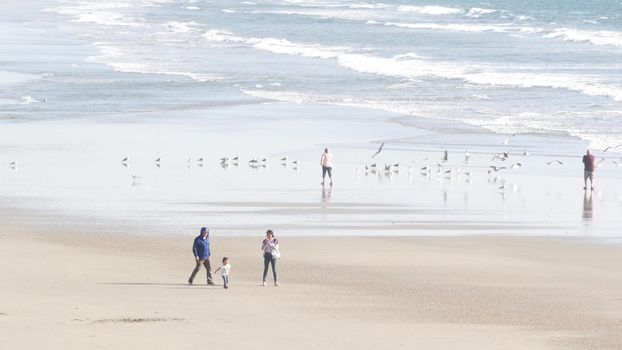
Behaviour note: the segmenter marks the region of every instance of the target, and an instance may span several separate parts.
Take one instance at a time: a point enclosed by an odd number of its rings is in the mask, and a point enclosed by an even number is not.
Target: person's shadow
[[[583,203],[583,212],[582,216],[584,221],[588,221],[586,222],[592,221],[593,217],[593,199],[592,192],[590,191],[586,191],[584,192]]]

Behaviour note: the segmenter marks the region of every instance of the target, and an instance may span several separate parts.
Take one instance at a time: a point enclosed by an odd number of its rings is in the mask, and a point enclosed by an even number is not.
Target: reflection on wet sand
[[[592,221],[593,217],[593,199],[592,192],[590,191],[586,191],[584,192],[583,205],[583,217],[584,221]]]
[[[330,202],[332,193],[332,185],[328,186],[328,187],[323,185],[322,188],[322,202],[325,203]]]

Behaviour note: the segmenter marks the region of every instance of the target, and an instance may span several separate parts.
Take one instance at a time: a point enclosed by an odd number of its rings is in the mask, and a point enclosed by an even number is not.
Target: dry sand
[[[59,234],[42,237],[35,234],[15,235],[4,230],[0,236],[0,342],[2,349],[180,349],[184,348],[255,349],[620,349],[622,345],[622,283],[621,248],[541,238],[503,238],[493,237],[459,238],[281,238],[281,287],[261,287],[261,258],[259,248],[261,236],[255,239],[212,237],[213,251],[212,265],[216,267],[222,255],[229,255],[232,263],[231,288],[207,287],[203,270],[192,287],[184,284],[194,264],[190,249],[193,237],[153,237]]]

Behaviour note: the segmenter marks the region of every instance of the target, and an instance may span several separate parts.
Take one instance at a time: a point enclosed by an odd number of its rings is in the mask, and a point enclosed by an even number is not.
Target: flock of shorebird
[[[436,165],[436,172],[434,172],[434,167],[428,164],[417,166],[418,161],[411,162],[408,167],[409,176],[418,171],[420,174],[431,178],[434,173],[438,179],[443,178],[451,179],[455,176],[463,174],[468,178],[473,174],[471,169],[462,172],[462,167],[447,167],[449,156],[448,151],[445,150]],[[388,177],[400,172],[401,163],[382,164],[377,163],[365,164],[362,169],[356,168],[357,177],[364,171],[364,176],[371,175],[384,175]],[[509,169],[514,169],[523,167],[523,163],[519,162],[515,162],[505,166],[495,164],[489,165],[487,172],[490,183],[499,183],[502,185],[497,189],[502,190],[505,188],[505,182],[500,175],[502,171]],[[512,156],[530,157],[530,154],[526,149],[519,153],[514,153],[511,151],[503,151],[499,153],[493,154],[491,161],[497,161],[505,162]],[[371,159],[375,158],[383,153],[385,143],[382,143],[376,151],[372,154]],[[564,165],[564,161],[557,159],[546,161],[546,166],[559,165]],[[463,164],[468,165],[471,161],[471,154],[467,149],[464,153]],[[596,161],[596,167],[601,167],[606,160],[603,156]],[[622,143],[620,145],[608,147],[602,151],[605,152],[622,147]],[[622,158],[619,160],[612,160],[613,164],[622,168]],[[508,145],[510,138],[504,139],[503,145]],[[424,158],[420,161],[429,162],[430,158]]]
[[[436,165],[436,172],[433,166],[421,164],[417,165],[418,161],[411,162],[408,167],[408,175],[418,172],[430,178],[434,174],[439,178],[451,178],[464,174],[468,179],[472,174],[472,170],[468,169],[463,172],[461,167],[448,167],[449,153],[445,150]],[[380,165],[378,162],[364,165],[363,169],[357,168],[356,173],[358,177],[363,170],[365,175],[381,175],[390,176],[400,172],[401,166],[399,162]],[[517,162],[504,166],[493,164],[488,167],[487,173],[493,183],[504,182],[499,175],[504,170],[523,167],[523,163]],[[514,156],[530,157],[529,151],[525,150],[519,153],[513,153],[509,151],[503,151],[492,156],[492,161],[499,161],[504,162]],[[240,165],[240,156],[226,156],[219,159],[219,165],[225,169],[231,166],[236,167]],[[254,169],[267,168],[268,157],[257,157],[251,159],[247,162],[248,166]],[[291,160],[286,156],[279,159],[282,166],[292,165],[292,169],[297,170],[300,163],[298,160]],[[199,157],[195,159],[189,157],[186,162],[189,168],[194,164],[203,167],[205,163],[205,157]],[[385,143],[383,142],[371,157],[373,159],[383,154]],[[471,155],[470,151],[465,151],[463,162],[466,167],[471,161]],[[546,161],[546,165],[564,165],[564,161],[557,159]],[[130,157],[124,157],[120,162],[125,168],[129,167]],[[606,147],[603,153],[620,148],[622,144]],[[162,164],[162,156],[154,159],[154,165],[160,168]],[[601,167],[607,159],[601,156],[596,163],[596,167]],[[132,180],[135,185],[140,181],[141,177],[132,173]],[[8,166],[13,170],[17,170],[17,161],[11,161]],[[622,167],[622,158],[612,161],[617,167]],[[503,145],[507,145],[512,135],[503,141]],[[422,162],[429,162],[430,158],[422,158]],[[503,189],[504,185],[498,188]]]
[[[240,157],[238,156],[230,157],[226,156],[219,159],[219,165],[224,168],[228,168],[230,166],[239,166],[240,162]],[[263,168],[267,167],[268,157],[256,157],[258,158],[253,158],[248,161],[248,166],[252,168]],[[194,160],[192,158],[188,158],[186,162],[187,163],[187,167],[191,167],[195,162],[199,167],[203,167],[205,164],[205,157],[200,157]],[[290,164],[295,168],[301,163],[297,160],[289,161],[287,156],[281,158],[281,165],[286,166]],[[159,168],[162,166],[162,157],[157,157],[154,161],[154,165]],[[129,157],[126,157],[121,160],[121,164],[125,167],[129,167]]]

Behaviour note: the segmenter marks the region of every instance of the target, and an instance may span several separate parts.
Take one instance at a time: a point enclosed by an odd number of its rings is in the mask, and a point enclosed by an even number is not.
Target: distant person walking
[[[595,168],[595,157],[591,153],[589,149],[588,149],[583,157],[582,161],[584,165],[584,190],[587,190],[587,184],[588,178],[590,181],[590,189],[593,190],[594,188],[594,179],[593,179]]]
[[[320,184],[324,185],[325,183],[325,177],[328,172],[331,187],[333,184],[332,175],[333,159],[333,155],[329,152],[328,148],[325,148],[324,153],[322,154],[320,163],[322,167],[322,183]]]
[[[200,269],[201,265],[204,265],[207,275],[207,285],[214,285],[212,279],[210,263],[209,258],[210,254],[209,231],[207,227],[202,227],[200,231],[200,235],[194,239],[193,248],[193,254],[195,259],[196,265],[188,281],[189,284],[192,285],[196,275]]]
[[[264,262],[263,281],[263,286],[266,286],[267,274],[269,265],[271,264],[274,281],[275,286],[279,286],[277,275],[276,266],[277,261],[280,257],[279,244],[278,240],[274,236],[273,230],[268,230],[266,233],[266,237],[262,243],[263,258]]]

